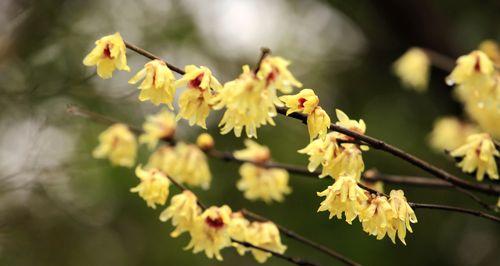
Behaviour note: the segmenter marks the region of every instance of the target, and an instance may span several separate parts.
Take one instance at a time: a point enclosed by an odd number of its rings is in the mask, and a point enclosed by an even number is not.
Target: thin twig
[[[472,183],[461,179],[425,161],[402,150],[380,140],[348,129],[332,123],[330,129],[354,138],[365,143],[373,148],[387,152],[416,166],[437,177],[460,187],[467,189],[472,189],[484,193],[496,196],[500,195],[500,188],[489,184],[482,184]],[[161,58],[143,49],[129,43],[126,43],[126,47],[148,58],[162,60]],[[293,113],[288,116],[302,121],[305,125],[307,122],[307,115],[297,113]],[[164,61],[168,65],[170,69],[180,74],[186,73],[180,69]],[[287,108],[283,107],[276,107],[278,113],[282,115],[286,116]]]
[[[317,243],[310,240],[287,228],[286,228],[279,224],[273,222],[283,234],[290,238],[294,239],[300,242],[310,246],[324,253],[341,261],[347,265],[361,265],[357,263],[350,259],[337,252],[332,250],[325,246]],[[241,209],[241,213],[248,218],[263,222],[270,221],[267,218],[250,211],[246,209]]]
[[[437,52],[433,50],[431,50],[427,48],[421,48],[427,55],[433,65],[442,70],[447,72],[451,72],[454,69],[455,65],[455,60],[452,58]]]
[[[410,206],[416,209],[433,209],[449,211],[454,212],[463,213],[480,217],[484,218],[500,223],[500,218],[497,217],[483,212],[464,208],[451,206],[435,204],[431,204],[417,203],[409,202]]]
[[[270,54],[271,50],[270,49],[266,47],[262,47],[261,50],[261,55],[255,68],[254,73],[255,74],[257,74],[260,68],[262,62],[267,55]]]

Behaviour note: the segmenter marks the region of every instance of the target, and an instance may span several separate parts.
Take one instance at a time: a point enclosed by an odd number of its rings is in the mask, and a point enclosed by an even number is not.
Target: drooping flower
[[[193,249],[193,253],[197,253],[201,251],[204,251],[207,257],[211,258],[215,257],[218,261],[223,259],[220,252],[223,248],[231,246],[231,239],[229,233],[231,210],[227,205],[220,207],[213,206],[204,211],[201,215],[195,218],[194,223],[194,227],[190,230],[191,240],[186,249]]]
[[[387,234],[395,234],[395,230],[394,225],[392,222],[397,215],[389,203],[385,196],[379,196],[372,194],[368,200],[362,206],[359,215],[360,220],[362,223],[363,230],[370,235],[374,235],[379,240],[383,238]]]
[[[443,117],[438,119],[434,122],[434,126],[432,131],[429,137],[429,141],[432,148],[439,152],[443,152],[445,150],[449,151],[459,147],[465,143],[468,136],[473,134],[478,133],[477,127],[469,123],[461,121],[455,117]]]
[[[145,168],[150,169],[155,168],[153,169],[158,169],[166,175],[168,175],[173,178],[172,174],[174,170],[172,170],[177,158],[175,150],[175,147],[167,145],[163,145],[156,149],[150,156],[147,163]],[[180,180],[174,179],[178,182]]]
[[[130,69],[127,63],[126,52],[126,48],[123,40],[120,33],[116,32],[116,33],[112,35],[108,35],[101,38],[95,42],[96,47],[83,59],[83,64],[87,66],[97,66],[97,73],[101,78],[106,79],[111,78],[113,73],[115,69],[130,71]]]
[[[366,131],[366,125],[362,119],[358,121],[354,120],[351,120],[344,112],[339,109],[336,109],[337,120],[338,119],[339,120],[336,124],[352,131],[354,131],[360,134],[364,134]],[[339,139],[348,140],[354,140],[354,138],[343,134],[338,134],[337,138]]]
[[[210,134],[206,133],[202,133],[197,137],[196,144],[201,150],[206,151],[210,150],[214,147],[215,143],[213,138]]]
[[[277,115],[275,105],[277,101],[275,93],[274,93],[266,87],[264,81],[257,79],[255,75],[246,64],[243,68],[243,73],[235,80],[225,83],[223,89],[219,91],[213,99],[214,109],[227,108],[219,124],[221,127],[221,134],[226,134],[233,130],[236,136],[240,137],[243,130],[245,130],[247,137],[257,137],[257,129],[264,125],[269,124],[274,125],[273,117]]]
[[[275,224],[269,221],[267,222],[253,222],[250,226],[248,230],[248,236],[247,241],[255,246],[261,247],[266,249],[277,253],[282,254],[286,251],[287,247],[282,244],[280,235],[279,230]],[[255,259],[260,263],[266,262],[268,258],[273,254],[255,249],[250,249]]]
[[[308,130],[310,137],[310,141],[318,136],[323,139],[326,134],[327,134],[330,127],[331,120],[327,113],[320,107],[318,105],[318,107],[314,109],[314,110],[307,118],[307,124]]]
[[[245,163],[240,167],[239,172],[242,178],[237,182],[237,188],[244,193],[245,198],[252,200],[260,199],[267,203],[271,203],[272,201],[276,201],[280,202],[284,200],[284,195],[291,193],[291,188],[288,186],[289,176],[286,170],[278,168],[265,168],[259,167],[251,163]]]
[[[161,172],[159,170],[155,169],[144,170],[141,165],[137,166],[135,171],[136,175],[140,180],[140,184],[130,190],[131,192],[136,193],[146,201],[148,206],[154,209],[156,208],[156,204],[160,205],[164,205],[167,199],[169,192],[169,188],[170,182],[166,176]]]
[[[164,110],[154,115],[147,116],[146,121],[143,125],[144,132],[139,138],[139,143],[146,143],[149,149],[154,149],[160,139],[167,140],[172,139],[175,133],[176,127],[176,122],[174,114],[167,110]]]
[[[169,108],[173,110],[172,102],[173,102],[176,89],[175,84],[175,76],[163,61],[155,59],[145,64],[144,68],[128,81],[129,84],[135,84],[143,79],[143,80],[139,87],[141,91],[139,97],[140,102],[150,100],[153,104],[158,105],[162,103],[167,104]]]
[[[355,144],[344,143],[337,148],[331,160],[325,160],[323,164],[323,168],[322,173],[320,176],[321,177],[328,175],[336,178],[340,176],[345,176],[345,175],[354,177],[358,181],[360,180],[362,172],[364,171],[364,164],[361,151]]]
[[[249,237],[249,229],[250,223],[244,216],[241,212],[234,212],[231,214],[230,225],[228,231],[231,238],[237,241],[243,242],[247,242]],[[235,247],[239,255],[244,255],[249,249],[242,245],[237,243],[231,244]]]
[[[98,158],[109,158],[112,164],[121,166],[130,167],[134,165],[137,152],[137,144],[135,136],[128,128],[126,125],[118,123],[111,126],[99,135],[99,146],[93,150],[93,157]]]
[[[476,50],[467,55],[462,56],[457,59],[457,64],[450,75],[447,78],[447,82],[449,85],[458,84],[462,84],[468,82],[478,82],[478,79],[491,78],[491,76],[494,72],[494,67],[493,63],[485,53],[481,51]]]
[[[428,85],[429,80],[430,60],[425,51],[417,47],[413,47],[406,52],[394,63],[393,68],[394,72],[401,80],[403,84],[407,87],[415,89],[417,91],[421,92],[426,90]]]
[[[257,73],[257,77],[261,80],[265,81],[267,86],[280,91],[283,93],[290,93],[294,87],[302,88],[302,84],[297,80],[288,69],[290,62],[280,57],[270,56],[266,56],[262,61],[260,65],[259,70]]]
[[[393,217],[392,221],[393,225],[388,227],[396,230],[388,230],[388,235],[395,244],[395,235],[397,230],[397,235],[401,242],[406,245],[405,239],[407,230],[411,233],[413,232],[410,223],[417,223],[417,218],[414,211],[408,203],[403,191],[401,190],[391,190],[390,195],[389,202],[391,206],[395,213],[394,219]]]
[[[180,109],[177,117],[178,119],[183,118],[189,121],[189,125],[197,124],[203,128],[206,128],[206,119],[208,116],[211,109],[211,103],[213,96],[212,91],[219,91],[222,87],[218,80],[214,77],[209,69],[203,66],[199,67],[192,65],[185,66],[185,73],[182,78],[175,82],[175,87],[187,86],[187,89],[180,95],[179,104]]]
[[[461,161],[457,164],[464,172],[469,173],[476,171],[476,178],[478,181],[482,181],[486,173],[489,177],[489,178],[495,180],[499,179],[499,177],[495,157],[500,157],[500,153],[496,148],[494,143],[490,135],[485,133],[478,134],[475,134],[468,137],[466,143],[452,151],[451,151],[450,155],[454,157],[461,158]]]
[[[478,49],[486,54],[496,65],[500,64],[500,48],[497,42],[493,40],[483,40],[485,41],[481,42]]]
[[[254,141],[250,139],[245,139],[244,143],[246,147],[245,149],[239,150],[234,152],[234,156],[238,159],[251,161],[259,163],[264,163],[270,160],[271,156],[269,148],[265,146],[261,145]]]
[[[328,161],[332,160],[334,155],[339,147],[334,134],[329,133],[324,140],[320,139],[316,139],[311,142],[304,148],[298,151],[298,153],[307,154],[309,157],[308,171],[313,172],[321,165]]]
[[[315,110],[319,103],[319,99],[312,89],[302,89],[298,94],[292,95],[285,95],[278,98],[285,103],[285,105],[288,109],[286,115],[296,112],[304,114],[309,115]]]
[[[358,185],[355,178],[351,176],[339,176],[333,185],[329,186],[326,190],[317,193],[317,196],[326,197],[319,207],[318,212],[323,211],[330,211],[329,219],[335,216],[339,219],[342,219],[342,214],[345,213],[346,222],[350,224],[358,215],[360,211],[360,207],[367,198],[364,190],[360,187]]]
[[[184,190],[183,192],[176,195],[172,197],[170,205],[161,213],[159,218],[163,223],[171,219],[172,221],[172,225],[176,227],[174,231],[170,235],[175,238],[184,232],[192,231],[194,227],[195,219],[201,214],[201,210],[197,203],[197,198],[192,192],[188,190]]]

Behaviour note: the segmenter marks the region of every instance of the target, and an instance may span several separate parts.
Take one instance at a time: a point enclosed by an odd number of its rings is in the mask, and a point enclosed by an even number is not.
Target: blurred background
[[[83,67],[82,59],[92,49],[94,41],[102,36],[119,31],[125,39],[150,51],[177,65],[194,64],[209,66],[221,82],[236,78],[243,64],[254,65],[259,56],[259,48],[264,45],[293,62],[291,69],[298,79],[319,94],[323,108],[333,116],[335,108],[340,108],[355,119],[363,118],[368,126],[368,134],[385,140],[457,174],[461,174],[445,156],[431,152],[427,144],[427,136],[436,117],[449,114],[461,115],[462,109],[450,94],[451,88],[444,84],[445,71],[433,70],[429,91],[423,94],[403,89],[398,80],[391,72],[391,63],[410,46],[419,45],[455,57],[473,50],[485,38],[500,40],[500,1],[434,1],[428,0],[332,1],[198,0],[176,1],[145,0],[129,1],[94,0],[1,0],[0,8],[0,265],[256,265],[252,256],[239,257],[231,248],[223,251],[224,261],[218,262],[182,249],[189,242],[186,235],[173,240],[169,235],[172,225],[158,221],[160,210],[149,209],[143,200],[128,190],[138,182],[132,170],[111,166],[107,160],[92,160],[91,152],[104,125],[66,114],[66,104],[74,104],[140,126],[145,115],[159,110],[148,102],[137,102],[137,88],[126,83],[133,73],[117,72],[110,81],[94,77],[94,68]],[[340,220],[328,220],[327,213],[315,213],[321,199],[315,195],[329,183],[291,176],[292,192],[283,203],[267,204],[245,200],[235,186],[238,177],[238,165],[210,160],[210,166],[214,177],[210,191],[196,191],[204,202],[215,205],[228,204],[235,209],[246,207],[367,265],[500,265],[500,229],[497,224],[470,216],[429,210],[417,210],[419,223],[414,226],[415,233],[407,237],[407,246],[392,244],[388,238],[378,241],[363,232],[358,221],[350,225]],[[296,121],[277,117],[277,127],[266,126],[259,130],[259,142],[269,146],[276,161],[305,165],[308,158],[294,152],[308,143],[307,128]],[[407,197],[414,202],[445,203],[476,208],[474,203],[451,190],[404,187]],[[364,156],[367,169],[374,167],[385,173],[428,176],[412,166],[379,151],[369,151]],[[282,236],[288,254],[307,257],[324,265],[337,265],[336,261]],[[221,150],[234,150],[243,147],[243,140],[231,135],[219,136],[217,126],[221,112],[210,115],[209,128]],[[193,141],[202,130],[180,120],[177,138]],[[133,72],[141,68],[146,59],[128,51],[129,64]],[[142,146],[139,161],[145,163],[149,152]],[[266,265],[287,265],[273,257]]]

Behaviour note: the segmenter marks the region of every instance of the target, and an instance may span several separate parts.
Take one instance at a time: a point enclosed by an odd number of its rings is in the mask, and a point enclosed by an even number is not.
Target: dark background
[[[410,46],[424,46],[454,57],[470,52],[485,38],[500,40],[500,1],[250,1],[154,1],[3,0],[0,7],[0,265],[256,265],[252,256],[239,257],[231,248],[223,251],[224,263],[182,249],[188,242],[186,235],[175,240],[167,236],[173,227],[158,220],[159,210],[154,211],[128,189],[137,183],[132,170],[114,167],[104,160],[93,160],[90,155],[104,126],[65,113],[66,105],[72,103],[138,125],[142,123],[144,115],[158,111],[152,104],[138,102],[136,88],[126,82],[132,73],[119,72],[108,81],[93,77],[94,69],[83,67],[82,60],[99,37],[119,31],[125,39],[157,54],[177,65],[196,64],[209,66],[221,81],[233,79],[240,71],[242,64],[255,64],[261,46],[269,46],[275,53],[293,61],[291,69],[305,86],[315,89],[321,99],[321,105],[332,117],[336,108],[340,108],[353,118],[365,120],[370,134],[430,161],[456,174],[461,174],[445,156],[431,152],[426,139],[436,118],[443,115],[462,115],[462,107],[451,97],[451,89],[444,84],[445,72],[433,69],[429,91],[423,94],[403,89],[391,70],[391,63]],[[229,204],[234,209],[249,208],[367,265],[500,265],[500,227],[484,219],[432,210],[417,210],[419,223],[414,226],[415,233],[407,237],[408,246],[394,245],[387,239],[378,241],[363,232],[358,221],[351,225],[336,219],[328,220],[326,213],[315,213],[321,199],[314,194],[324,189],[329,183],[291,176],[292,194],[281,204],[249,203],[235,187],[239,166],[211,160],[210,165],[214,178],[210,191],[197,191],[204,202],[212,204]],[[306,145],[309,139],[306,128],[296,121],[278,117],[276,127],[267,126],[259,130],[259,142],[268,145],[276,161],[306,165],[307,158],[294,152]],[[454,191],[403,187],[410,201],[477,207],[462,195]],[[378,151],[371,151],[364,154],[366,167],[394,174],[427,175],[411,165]],[[234,150],[242,147],[242,140],[231,135],[221,136],[216,128],[221,112],[210,115],[209,128],[220,149]],[[303,256],[328,265],[337,263],[324,255],[283,237],[288,254]],[[201,130],[180,121],[177,138],[193,141]],[[129,64],[133,72],[141,68],[147,60],[128,51]],[[146,162],[148,152],[142,147],[139,162]],[[267,265],[287,265],[274,258]]]

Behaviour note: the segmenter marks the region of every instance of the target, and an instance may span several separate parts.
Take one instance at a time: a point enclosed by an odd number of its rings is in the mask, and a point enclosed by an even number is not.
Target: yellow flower
[[[248,241],[249,235],[249,230],[250,222],[245,218],[241,212],[235,212],[231,214],[230,224],[228,230],[230,237],[235,240],[242,242]],[[237,243],[231,243],[237,250],[238,254],[243,255],[249,250],[244,246]]]
[[[227,108],[219,124],[221,127],[221,134],[226,134],[233,130],[236,136],[240,137],[244,128],[247,136],[248,137],[257,137],[257,129],[264,125],[269,124],[274,125],[273,117],[277,115],[275,104],[279,102],[276,95],[273,91],[266,88],[264,82],[256,78],[254,74],[247,64],[243,68],[243,73],[235,80],[225,83],[223,89],[219,91],[213,99],[214,109]]]
[[[199,68],[193,65],[189,65],[185,67],[185,73],[182,78],[175,82],[175,87],[187,86],[188,89],[181,94],[179,100],[179,105],[180,109],[178,114],[177,119],[183,118],[189,121],[190,126],[196,124],[206,129],[206,123],[205,121],[208,116],[211,109],[211,103],[213,96],[212,91],[219,91],[222,87],[218,80],[214,77],[209,69],[203,66],[199,67]]]
[[[457,64],[450,75],[447,78],[447,83],[450,85],[457,84],[461,84],[466,82],[470,82],[483,77],[490,77],[494,72],[494,67],[493,63],[484,52],[476,50],[467,55],[462,56],[457,59]]]
[[[261,145],[256,142],[249,139],[246,139],[244,142],[246,148],[241,150],[235,151],[234,154],[235,157],[240,160],[245,160],[260,163],[264,163],[270,160],[271,156],[269,148],[265,146]]]
[[[286,246],[282,244],[280,235],[279,230],[275,224],[271,222],[253,222],[250,226],[248,230],[248,237],[247,241],[255,246],[257,246],[283,255],[287,248]],[[272,256],[272,253],[265,252],[255,249],[250,249],[255,259],[260,263],[266,262],[268,258]]]
[[[314,109],[314,110],[307,118],[307,126],[310,137],[310,141],[318,136],[323,139],[328,132],[328,130],[330,126],[331,121],[329,116],[328,115],[322,108],[318,106],[318,107]]]
[[[157,114],[147,116],[146,121],[143,125],[144,132],[139,138],[139,143],[146,143],[150,149],[154,149],[160,139],[167,140],[172,139],[175,133],[176,127],[176,122],[174,114],[167,110],[163,110]]]
[[[309,155],[308,171],[313,172],[321,165],[325,162],[332,160],[334,155],[339,147],[337,143],[333,133],[329,133],[324,140],[320,139],[316,139],[311,142],[304,148],[298,151],[298,153],[305,154]]]
[[[358,181],[360,180],[362,172],[364,171],[364,164],[361,151],[355,144],[343,144],[338,148],[336,149],[334,154],[331,160],[325,160],[323,163],[323,169],[322,173],[319,177],[323,177],[327,175],[331,176],[335,178],[346,175],[354,177]]]
[[[289,176],[286,170],[275,168],[266,169],[266,168],[259,167],[251,163],[245,163],[240,167],[239,171],[242,178],[237,182],[237,187],[240,191],[244,191],[245,198],[252,200],[260,199],[267,203],[271,203],[273,200],[279,202],[283,201],[284,195],[288,194],[292,191],[288,184]]]
[[[319,103],[319,99],[316,95],[313,90],[309,89],[302,89],[298,94],[292,95],[285,95],[278,98],[285,103],[285,105],[288,109],[286,115],[296,112],[309,115],[315,110]]]
[[[99,135],[99,146],[93,150],[93,158],[109,158],[112,164],[121,166],[130,167],[134,166],[137,150],[137,143],[134,134],[130,131],[126,125],[117,123],[111,126]]]
[[[143,80],[139,87],[140,91],[139,100],[142,101],[150,100],[153,104],[158,105],[162,103],[167,104],[171,110],[173,109],[172,102],[173,102],[176,88],[175,85],[175,76],[162,60],[153,60],[145,64],[144,68],[128,81],[129,84],[135,84],[142,79]]]
[[[464,172],[469,173],[476,171],[476,178],[479,182],[483,180],[485,173],[489,176],[490,179],[497,180],[499,177],[495,158],[500,156],[499,152],[495,147],[495,145],[490,135],[485,133],[480,134],[475,134],[468,137],[466,143],[451,152],[450,155],[454,157],[460,157],[461,161],[457,164]]]
[[[221,207],[211,207],[204,211],[201,216],[195,218],[194,226],[190,232],[191,240],[186,249],[190,249],[193,248],[193,253],[197,253],[203,250],[208,258],[213,258],[214,256],[218,260],[223,260],[220,252],[223,248],[231,246],[231,239],[229,233],[231,209],[225,205]]]
[[[408,203],[403,191],[401,190],[391,190],[390,195],[389,202],[391,206],[395,213],[395,215],[392,221],[393,225],[389,227],[397,230],[397,235],[401,242],[406,245],[405,238],[407,229],[411,233],[413,232],[410,223],[417,223],[417,218],[414,211]],[[395,242],[395,231],[391,229],[387,232],[394,244]]]
[[[155,150],[150,156],[147,163],[146,168],[151,169],[153,168],[158,169],[166,175],[168,175],[173,178],[178,182],[180,181],[172,176],[173,171],[173,167],[177,159],[175,148],[167,145],[163,145]]]
[[[172,197],[170,205],[161,213],[159,218],[163,223],[171,219],[172,221],[172,225],[176,227],[174,231],[170,235],[175,238],[184,232],[187,232],[192,230],[194,226],[195,220],[201,213],[201,209],[197,204],[197,198],[192,192],[188,190],[184,190],[183,192],[176,195]]]
[[[141,183],[129,191],[136,193],[146,201],[148,206],[154,209],[156,208],[156,204],[164,205],[167,199],[169,192],[169,188],[170,182],[166,176],[163,173],[156,169],[143,170],[141,164],[135,168],[136,176],[140,179]]]
[[[215,143],[213,138],[210,134],[206,133],[201,133],[197,138],[196,143],[199,148],[204,151],[207,151],[213,148]]]
[[[493,40],[484,40],[479,46],[479,50],[480,50],[486,54],[495,64],[500,64],[500,48],[498,44],[498,43]]]
[[[339,121],[336,124],[352,131],[354,131],[360,134],[364,134],[366,131],[366,125],[362,119],[358,121],[354,120],[352,120],[342,111],[338,109],[336,109],[336,114]],[[346,135],[340,134],[339,133],[337,137],[338,139],[349,140],[353,140],[355,139],[351,137]]]
[[[266,86],[270,87],[275,88],[283,93],[289,93],[292,91],[292,87],[302,87],[302,83],[295,79],[295,78],[288,69],[288,65],[290,65],[290,62],[280,57],[268,56],[262,60],[259,70],[257,73],[257,77],[261,80],[265,81]]]
[[[406,86],[414,89],[417,91],[421,92],[426,90],[428,85],[429,79],[430,61],[427,55],[423,50],[419,48],[413,47],[406,52],[394,63],[393,68],[396,75],[401,79],[402,83]]]
[[[339,219],[342,219],[342,214],[345,213],[346,220],[350,225],[359,213],[360,207],[363,202],[367,200],[367,197],[364,190],[360,187],[358,185],[355,178],[351,176],[339,176],[334,184],[330,186],[324,191],[317,193],[318,196],[326,196],[326,199],[321,204],[317,212],[329,210],[330,214],[329,217],[330,219],[335,216]]]
[[[473,134],[478,133],[478,129],[474,125],[461,121],[454,117],[442,117],[435,121],[433,129],[429,136],[429,140],[431,147],[440,152],[447,150],[449,151],[459,147],[465,143],[468,136]]]
[[[372,194],[370,199],[361,207],[362,209],[359,214],[360,221],[362,222],[363,230],[369,234],[376,236],[379,241],[381,239],[390,231],[392,235],[395,229],[392,222],[397,215],[389,203],[385,196],[377,196]]]
[[[115,69],[130,71],[130,69],[127,64],[126,53],[126,48],[122,38],[120,34],[117,32],[114,34],[105,36],[95,42],[96,47],[83,59],[83,64],[87,66],[97,66],[97,73],[101,78],[106,79],[111,78],[113,73]]]

